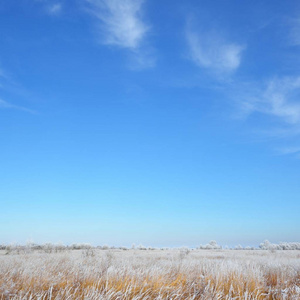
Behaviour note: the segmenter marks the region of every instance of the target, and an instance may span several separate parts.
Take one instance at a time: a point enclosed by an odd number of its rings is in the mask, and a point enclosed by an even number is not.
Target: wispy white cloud
[[[143,19],[142,14],[144,0],[85,0],[88,4],[88,10],[92,15],[96,17],[101,38],[101,42],[105,44],[115,46],[124,49],[129,50],[129,68],[134,69],[140,69],[152,67],[155,65],[156,60],[153,48],[146,43],[146,37],[149,32],[150,28]]]
[[[288,155],[300,156],[300,148],[291,146],[299,142],[300,130],[300,76],[274,76],[267,80],[257,80],[250,82],[252,76],[251,72],[247,73],[251,75],[246,79],[247,74],[243,71],[243,79],[236,71],[241,67],[243,55],[246,49],[246,45],[237,40],[233,40],[227,37],[225,30],[213,30],[215,24],[210,26],[210,21],[197,23],[196,19],[193,18],[188,20],[185,32],[185,37],[187,42],[189,54],[188,58],[197,66],[209,72],[203,72],[204,75],[209,78],[209,83],[213,82],[212,89],[217,89],[225,94],[225,98],[230,100],[230,105],[239,112],[233,116],[238,117],[243,117],[251,134],[256,134],[256,140],[271,142],[273,149],[278,153]],[[291,45],[300,45],[300,17],[289,21],[290,36],[286,35]],[[277,68],[274,72],[278,73],[283,72],[286,74],[295,74],[296,69],[291,68],[289,69],[281,69]],[[262,77],[264,73],[262,68],[262,74],[255,74],[256,78]],[[288,57],[288,52],[283,58]],[[246,119],[252,114],[252,118]],[[284,148],[280,147],[284,143]],[[291,70],[292,72],[286,73]]]
[[[47,8],[47,13],[51,15],[55,16],[59,15],[62,11],[62,4],[60,3],[54,3],[56,4],[49,5]]]
[[[300,93],[300,77],[287,77],[283,78],[277,78],[269,80],[265,88],[261,89],[253,88],[252,92],[248,89],[247,94],[242,102],[243,107],[246,113],[260,112],[271,116],[276,117],[282,121],[291,125],[300,126],[300,103],[299,99]]]
[[[0,109],[15,109],[27,112],[32,114],[36,114],[36,112],[34,110],[28,109],[22,106],[15,105],[1,99],[0,100]]]
[[[299,145],[300,127],[300,77],[295,76],[293,77],[278,77],[270,79],[263,83],[249,83],[237,81],[227,87],[227,91],[230,98],[235,100],[234,102],[238,111],[237,117],[242,117],[246,122],[250,122],[252,130],[254,130],[255,135],[262,137],[258,140],[272,142],[275,153],[282,155],[292,155],[300,158],[300,147],[294,146],[297,141]],[[247,121],[248,117],[256,115],[258,118],[252,118]],[[284,147],[279,145],[284,143]]]
[[[235,71],[240,66],[241,60],[242,52],[245,48],[245,46],[239,44],[226,41],[223,37],[212,31],[208,32],[188,28],[186,31],[186,38],[189,48],[189,55],[191,60],[198,66],[212,70],[216,72],[222,73],[226,73]]]
[[[89,10],[101,23],[101,27],[104,34],[105,43],[129,49],[136,49],[140,47],[149,29],[143,20],[141,15],[143,0],[86,0],[89,4]]]
[[[63,9],[63,0],[34,0],[35,2],[40,3],[41,7],[42,7],[43,11],[49,15],[53,16],[57,16],[61,14]]]

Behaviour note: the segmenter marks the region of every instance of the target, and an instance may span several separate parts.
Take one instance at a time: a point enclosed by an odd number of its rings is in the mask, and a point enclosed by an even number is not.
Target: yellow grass
[[[193,251],[184,257],[176,250],[164,251],[113,251],[95,250],[95,255],[88,257],[84,256],[80,250],[63,253],[39,253],[0,255],[0,299],[136,299],[294,299],[300,299],[300,265],[297,251],[280,251],[273,253],[266,251]]]

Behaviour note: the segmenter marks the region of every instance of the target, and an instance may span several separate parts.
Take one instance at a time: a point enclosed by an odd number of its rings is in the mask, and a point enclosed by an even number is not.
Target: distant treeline
[[[7,254],[12,252],[21,253],[35,251],[39,251],[48,253],[52,253],[65,251],[72,250],[87,250],[94,249],[107,250],[111,249],[126,250],[134,249],[139,250],[165,250],[174,249],[190,251],[191,250],[219,250],[223,249],[228,250],[268,250],[272,251],[279,250],[300,250],[300,242],[281,242],[278,244],[272,243],[266,240],[258,246],[260,247],[244,247],[240,245],[233,247],[229,247],[227,246],[223,247],[219,245],[216,241],[212,241],[205,245],[201,245],[195,248],[182,247],[178,248],[164,248],[146,247],[142,245],[136,246],[133,244],[130,248],[125,246],[117,247],[105,245],[101,246],[93,246],[85,243],[68,245],[47,243],[42,245],[33,243],[28,243],[25,245],[19,245],[15,244],[7,245],[0,245],[0,250],[5,250]]]
[[[272,243],[267,240],[264,241],[264,242],[259,245],[259,247],[252,247],[248,246],[244,247],[240,245],[238,245],[235,247],[231,248],[226,246],[224,247],[218,245],[216,241],[212,241],[209,243],[205,245],[200,245],[198,249],[208,250],[211,249],[219,249],[240,250],[300,250],[300,243],[298,242],[281,242],[278,244]]]

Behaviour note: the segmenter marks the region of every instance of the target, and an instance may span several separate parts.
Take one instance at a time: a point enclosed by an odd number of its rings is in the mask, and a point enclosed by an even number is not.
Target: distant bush
[[[216,241],[214,240],[210,241],[209,243],[205,245],[201,245],[200,244],[199,249],[204,249],[208,250],[213,249],[222,249],[222,246],[218,245]]]
[[[259,248],[263,250],[300,250],[300,243],[298,242],[281,242],[278,244],[274,244],[270,242],[267,240],[264,241],[264,242],[259,245]]]
[[[70,247],[70,249],[74,250],[78,250],[89,249],[93,247],[89,244],[85,243],[80,243],[82,244],[72,244]]]

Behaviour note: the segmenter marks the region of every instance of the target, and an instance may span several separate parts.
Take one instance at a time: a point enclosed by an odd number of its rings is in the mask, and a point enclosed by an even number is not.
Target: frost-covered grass
[[[13,253],[7,255],[5,251],[0,252],[0,299],[166,299],[300,299],[300,251],[268,251],[258,250],[254,251],[242,250],[195,250],[191,251],[183,250],[126,250],[107,250],[91,249],[89,250],[76,250],[54,253],[41,253],[37,251],[19,254]]]

